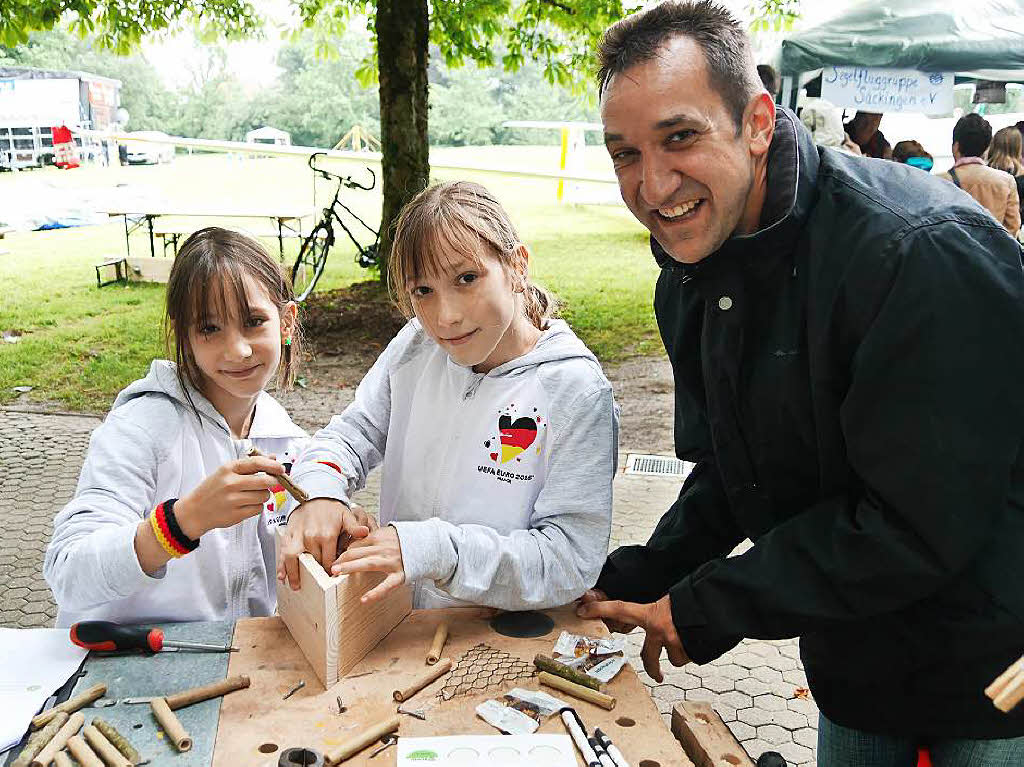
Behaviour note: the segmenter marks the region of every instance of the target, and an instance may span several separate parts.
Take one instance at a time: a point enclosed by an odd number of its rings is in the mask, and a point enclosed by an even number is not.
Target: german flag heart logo
[[[537,434],[537,424],[532,418],[520,417],[513,421],[510,415],[500,415],[498,423],[500,433],[501,453],[501,462],[506,463],[517,457],[535,441]]]
[[[280,510],[285,506],[287,499],[284,488],[281,484],[277,484],[270,489],[271,497],[266,504],[266,508],[268,512],[273,512],[276,510]]]

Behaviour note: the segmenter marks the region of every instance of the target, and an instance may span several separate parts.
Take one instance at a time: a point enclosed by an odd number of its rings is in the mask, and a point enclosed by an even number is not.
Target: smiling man
[[[627,18],[608,29],[601,47],[599,80],[606,141],[626,205],[650,231],[652,251],[661,269],[655,295],[656,318],[676,377],[676,454],[697,464],[646,545],[622,547],[610,555],[596,589],[584,597],[581,615],[604,618],[614,629],[646,628],[643,663],[656,680],[662,648],[675,665],[713,660],[745,638],[801,638],[802,659],[820,711],[819,765],[913,766],[918,745],[929,744],[936,764],[984,766],[1024,764],[1024,709],[1002,715],[984,697],[983,688],[1024,651],[1024,393],[1024,283],[1020,248],[995,221],[941,181],[904,166],[816,147],[793,113],[776,108],[757,77],[745,33],[728,12],[710,3],[665,2]],[[726,556],[747,537],[755,546],[739,556]]]

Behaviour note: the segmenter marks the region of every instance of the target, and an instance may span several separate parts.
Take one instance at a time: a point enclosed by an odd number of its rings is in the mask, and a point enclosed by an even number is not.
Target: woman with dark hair
[[[864,156],[885,159],[892,159],[892,148],[879,129],[879,125],[883,115],[878,113],[858,111],[850,121],[844,125],[845,131],[858,146]]]
[[[894,161],[913,166],[928,172],[930,172],[933,166],[933,158],[917,140],[905,140],[897,143],[893,149],[892,154],[892,158]]]

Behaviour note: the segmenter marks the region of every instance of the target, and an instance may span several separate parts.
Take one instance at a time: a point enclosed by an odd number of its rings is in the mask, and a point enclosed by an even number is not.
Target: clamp
[[[278,767],[324,767],[325,763],[323,754],[314,749],[299,747],[285,749],[280,755],[278,763]]]

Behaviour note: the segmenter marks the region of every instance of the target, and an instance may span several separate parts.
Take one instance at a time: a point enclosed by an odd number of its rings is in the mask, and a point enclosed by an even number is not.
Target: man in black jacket
[[[676,454],[697,464],[646,546],[626,546],[611,553],[595,590],[585,596],[580,614],[605,619],[615,629],[646,628],[643,665],[659,681],[661,649],[674,665],[714,660],[745,637],[772,639],[800,636],[804,667],[821,713],[818,756],[821,767],[913,765],[917,744],[929,743],[936,765],[1024,765],[1024,707],[1003,715],[983,696],[983,688],[1024,651],[1024,277],[1019,246],[984,210],[940,180],[898,164],[816,148],[797,118],[774,105],[757,78],[745,33],[726,11],[708,3],[672,2],[651,7],[610,27],[601,46],[601,106],[607,144],[626,205],[651,232],[652,251],[661,268],[655,295],[657,320],[676,379]],[[743,555],[726,557],[746,537],[755,545]]]

